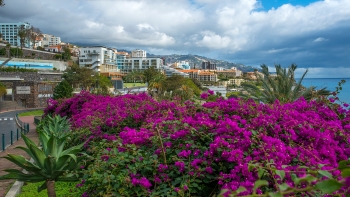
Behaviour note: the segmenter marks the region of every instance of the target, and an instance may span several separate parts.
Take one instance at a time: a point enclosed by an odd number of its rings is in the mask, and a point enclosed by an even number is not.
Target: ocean
[[[304,78],[302,82],[302,85],[306,87],[312,86],[316,86],[317,88],[315,89],[320,89],[325,87],[332,92],[336,90],[336,87],[338,87],[338,83],[343,79],[346,81],[345,84],[342,85],[342,89],[338,95],[339,99],[343,102],[350,103],[350,78]],[[296,79],[297,82],[300,79]]]

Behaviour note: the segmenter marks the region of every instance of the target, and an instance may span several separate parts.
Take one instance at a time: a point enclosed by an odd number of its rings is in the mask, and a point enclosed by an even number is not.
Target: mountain
[[[207,57],[196,55],[189,54],[187,55],[180,55],[176,54],[168,55],[159,55],[151,54],[147,53],[147,57],[152,57],[165,58],[165,63],[168,64],[172,64],[176,62],[183,61],[188,61],[192,69],[193,68],[201,68],[202,62],[205,61],[209,61],[213,63],[216,63],[217,67],[229,68],[234,67],[235,67],[243,72],[251,72],[255,70],[256,69],[261,70],[259,69],[251,66],[247,66],[240,63],[234,63],[226,61],[213,59]],[[123,51],[127,52],[131,55],[131,51],[121,49],[117,51]]]

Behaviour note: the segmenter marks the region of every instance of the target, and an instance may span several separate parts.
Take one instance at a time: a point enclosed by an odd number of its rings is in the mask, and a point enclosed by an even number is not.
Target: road
[[[13,141],[15,141],[17,136],[17,128],[18,128],[16,123],[15,118],[16,113],[24,112],[29,110],[21,110],[19,111],[15,111],[0,113],[0,153],[2,150],[2,134],[5,134],[5,147],[10,144],[10,141],[11,131],[13,131]],[[20,136],[20,133],[19,134]]]

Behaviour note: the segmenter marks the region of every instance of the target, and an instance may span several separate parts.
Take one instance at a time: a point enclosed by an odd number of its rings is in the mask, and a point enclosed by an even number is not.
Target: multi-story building
[[[186,78],[189,78],[189,74],[182,72],[176,69],[169,66],[164,66],[163,69],[164,67],[164,72],[167,77],[170,77],[174,75],[180,75]]]
[[[216,70],[216,64],[214,63],[209,62],[211,61],[203,61],[202,64],[202,70]]]
[[[131,57],[134,58],[146,58],[146,51],[137,49],[135,51],[134,49],[131,53]]]
[[[46,34],[42,34],[43,39],[42,40],[42,47],[45,47],[59,45],[61,42],[61,38],[59,37],[53,36],[55,35]]]
[[[206,82],[204,81],[209,81],[216,82],[217,80],[217,75],[215,73],[201,70],[192,69],[190,70],[182,70],[180,71],[189,74],[189,78],[197,79],[199,81]]]
[[[174,63],[175,67],[177,68],[186,69],[184,70],[189,70],[190,68],[189,62],[187,61],[182,61]]]
[[[30,23],[24,22],[19,22],[17,23],[0,23],[0,32],[2,35],[2,39],[6,41],[13,46],[19,46],[21,45],[20,40],[20,36],[19,38],[18,33],[21,28],[26,29],[30,29],[31,27]],[[26,40],[25,44],[24,42],[24,47],[30,47],[30,41],[28,40]]]
[[[89,47],[81,47],[80,49],[79,64],[81,66],[90,68],[98,72],[119,72],[119,70],[117,64],[117,50],[112,48],[108,48],[103,46],[93,46]]]
[[[119,69],[121,70],[122,74],[126,74],[133,71],[134,70],[145,70],[151,67],[153,67],[158,70],[162,70],[163,68],[163,61],[159,58],[149,58],[145,57],[141,58],[133,58],[135,57],[128,58],[124,55],[118,55],[117,60],[117,64]]]

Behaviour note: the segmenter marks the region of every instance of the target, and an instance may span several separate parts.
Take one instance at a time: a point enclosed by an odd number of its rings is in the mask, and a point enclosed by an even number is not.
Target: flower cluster
[[[218,192],[222,189],[235,190],[242,186],[248,190],[241,194],[249,194],[253,193],[255,182],[262,177],[257,170],[249,167],[258,162],[265,166],[272,163],[277,170],[294,171],[299,178],[305,176],[305,171],[299,170],[300,165],[313,169],[333,169],[337,167],[339,161],[348,159],[350,155],[350,112],[341,106],[332,108],[320,101],[307,101],[303,99],[290,103],[282,104],[277,101],[272,104],[258,104],[251,100],[231,99],[227,100],[221,99],[198,106],[190,102],[180,103],[167,101],[157,102],[145,94],[120,96],[116,97],[98,96],[84,93],[63,102],[54,109],[50,105],[50,111],[57,114],[70,116],[75,132],[79,133],[80,129],[91,129],[91,134],[82,133],[81,139],[90,141],[88,146],[92,149],[101,139],[105,139],[107,144],[95,156],[107,163],[103,172],[119,169],[124,169],[125,177],[117,179],[112,183],[123,189],[123,184],[129,184],[124,187],[142,187],[137,192],[147,192],[142,195],[149,195],[149,191],[159,196],[171,193],[171,195],[204,196],[212,192]],[[277,186],[271,181],[266,187],[258,189],[257,193],[276,190]],[[286,172],[286,177],[282,182],[294,187],[291,175]],[[84,186],[88,190],[97,186],[87,181]],[[331,174],[336,178],[340,178],[340,172],[335,169]],[[90,169],[101,167],[99,163],[90,165]],[[93,179],[94,174],[90,174],[88,168],[86,176]],[[115,145],[115,152],[105,150]],[[175,186],[169,190],[163,189],[170,185]],[[108,192],[119,193],[120,189]]]

